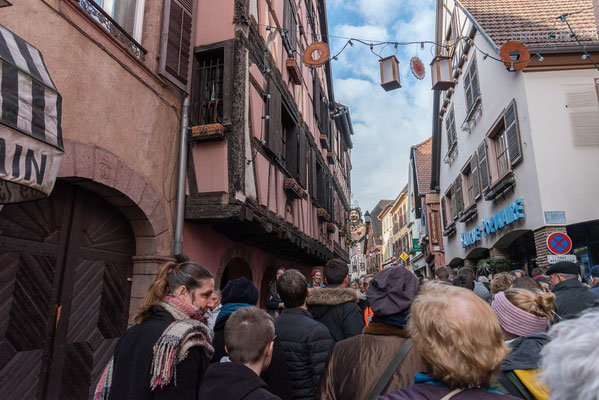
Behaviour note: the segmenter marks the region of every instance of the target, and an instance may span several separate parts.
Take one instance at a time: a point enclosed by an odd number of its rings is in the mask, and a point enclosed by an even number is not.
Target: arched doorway
[[[253,280],[252,275],[251,269],[249,263],[244,259],[239,257],[235,257],[228,261],[223,271],[222,276],[220,282],[220,289],[222,290],[226,285],[230,281],[242,277],[244,277],[251,281]]]
[[[4,206],[0,212],[0,334],[0,384],[5,398],[32,398],[45,399],[68,398],[90,398],[98,378],[111,355],[117,340],[127,327],[135,242],[129,223],[117,209],[95,194],[79,187],[58,181],[51,197],[43,200]]]

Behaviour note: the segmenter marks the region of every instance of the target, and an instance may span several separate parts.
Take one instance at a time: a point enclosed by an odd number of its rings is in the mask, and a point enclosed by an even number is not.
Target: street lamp
[[[366,211],[364,215],[365,222],[366,224],[370,224],[371,222],[371,217],[369,211]]]

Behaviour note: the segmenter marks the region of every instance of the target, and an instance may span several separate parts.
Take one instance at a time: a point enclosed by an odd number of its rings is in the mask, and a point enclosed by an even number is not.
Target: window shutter
[[[298,171],[298,182],[302,187],[306,188],[307,183],[306,176],[308,160],[307,159],[307,143],[306,134],[304,131],[300,131],[299,136],[299,151],[298,164],[299,162]]]
[[[484,192],[489,188],[490,182],[488,170],[488,165],[486,153],[486,143],[484,139],[483,142],[478,146],[478,150],[479,170],[480,176],[481,190]]]
[[[454,221],[457,217],[457,203],[456,201],[457,197],[455,180],[453,184],[452,183],[450,194],[451,192],[451,207],[452,217]]]
[[[507,138],[508,152],[511,166],[513,166],[519,162],[522,158],[522,150],[519,130],[517,112],[515,100],[512,100],[504,112],[504,120]]]
[[[477,200],[480,196],[481,192],[480,185],[480,180],[478,164],[478,159],[477,152],[475,152],[471,158],[470,163],[471,171],[471,175],[473,191],[473,200]]]
[[[464,83],[465,93],[466,97],[467,111],[470,111],[471,108],[473,103],[471,79],[469,71],[464,72]]]
[[[158,72],[172,83],[188,94],[190,90],[191,72],[191,65],[193,50],[192,40],[193,30],[193,16],[195,12],[196,0],[165,0],[164,7],[162,26],[160,55]]]
[[[463,200],[462,175],[458,175],[455,182],[456,192],[456,208],[457,208],[456,212],[458,215],[462,213],[464,204]]]
[[[479,97],[480,93],[480,89],[477,71],[476,64],[476,58],[473,58],[469,69],[470,69],[471,90],[472,92],[472,101],[474,102]]]
[[[294,9],[291,3],[291,0],[286,0],[284,6],[284,27],[287,31],[285,34],[284,40],[287,50],[289,57],[295,57],[297,46],[297,24]]]
[[[281,96],[280,92],[272,80],[269,80],[268,88],[270,96],[268,100],[268,135],[267,146],[277,157],[281,158],[282,148],[282,141],[281,100]]]
[[[310,153],[311,165],[311,189],[310,187],[311,194],[314,199],[317,199],[318,187],[317,167],[316,166],[316,157],[315,150],[311,149]]]
[[[321,94],[320,85],[317,73],[315,72],[314,71],[313,82],[313,105],[314,111],[316,118],[316,120],[320,122],[321,118]]]
[[[448,149],[450,149],[453,142],[453,139],[451,129],[451,112],[447,115],[446,122],[446,129],[448,145]]]
[[[299,143],[299,127],[296,125],[290,125],[285,128],[286,133],[285,156],[285,167],[294,179],[298,177],[298,159],[299,153],[298,149]]]

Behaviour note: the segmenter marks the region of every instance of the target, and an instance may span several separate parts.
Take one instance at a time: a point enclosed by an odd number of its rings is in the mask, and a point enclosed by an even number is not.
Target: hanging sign
[[[409,259],[409,255],[407,253],[403,252],[402,253],[400,256],[401,259],[405,262]]]
[[[547,246],[549,250],[553,253],[557,255],[562,255],[566,254],[570,252],[572,248],[572,241],[567,234],[560,232],[554,232],[547,237]]]
[[[42,55],[38,49],[0,25],[0,35],[5,46],[0,46],[0,101],[2,108],[0,119],[0,204],[14,203],[45,198],[51,193],[58,173],[63,152],[61,125],[61,97],[53,83],[43,61]]]
[[[413,74],[416,78],[420,80],[424,79],[426,70],[424,65],[420,58],[416,57],[414,57],[410,60],[410,64],[411,70]]]
[[[420,239],[413,238],[412,241],[412,248],[414,252],[421,252]]]
[[[304,63],[307,67],[316,68],[323,66],[329,60],[330,52],[328,44],[324,42],[313,42],[304,51],[302,59]],[[316,52],[320,54],[315,60],[312,56]]]

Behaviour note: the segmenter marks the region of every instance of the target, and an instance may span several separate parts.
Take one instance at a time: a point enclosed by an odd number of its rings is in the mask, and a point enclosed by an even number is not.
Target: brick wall
[[[553,254],[548,248],[546,242],[549,235],[555,232],[567,233],[567,230],[565,226],[546,226],[534,232],[535,245],[537,254],[537,265],[541,267],[547,267],[550,265],[547,260],[547,256]]]

